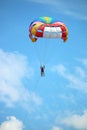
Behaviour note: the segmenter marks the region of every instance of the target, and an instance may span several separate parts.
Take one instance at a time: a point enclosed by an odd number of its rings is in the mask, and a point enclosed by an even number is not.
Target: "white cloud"
[[[0,50],[0,102],[4,102],[7,107],[12,107],[17,103],[27,107],[33,103],[34,105],[39,106],[41,103],[41,98],[38,96],[33,92],[28,91],[24,85],[23,80],[26,78],[28,78],[28,81],[33,75],[33,69],[30,67],[29,66],[28,62],[26,57],[18,53],[15,53],[5,52],[2,50]]]
[[[63,129],[57,126],[55,126],[51,129],[54,130],[63,130]]]
[[[67,86],[74,88],[78,90],[80,90],[87,93],[87,74],[86,74],[84,69],[78,66],[79,67],[75,67],[75,71],[74,69],[72,74],[72,71],[70,74],[69,70],[63,65],[61,64],[59,65],[55,65],[52,69],[52,71],[56,72],[61,76],[66,79],[69,83],[69,85]]]
[[[74,128],[78,130],[87,130],[87,110],[85,111],[84,111],[82,115],[75,114],[70,116],[71,117],[67,117],[61,121],[62,123],[66,125]]]
[[[76,73],[77,71],[78,76],[80,76],[82,78],[87,78],[87,77],[86,73],[84,69],[78,66],[76,66],[75,69]]]
[[[84,59],[77,59],[80,63],[81,61],[81,65],[82,63],[86,68],[87,66],[87,58],[82,58]]]
[[[74,98],[73,94],[63,94],[65,93],[61,94],[58,96],[62,99],[64,100],[62,101],[66,101],[68,103],[76,104],[75,100],[75,96]]]
[[[2,123],[0,126],[0,130],[23,130],[24,126],[23,128],[23,124],[22,121],[18,120],[16,117],[12,116],[8,117],[7,116],[7,120],[3,122]]]
[[[56,65],[52,67],[52,71],[55,71],[62,75],[64,75],[64,74],[66,71],[66,69],[64,65],[60,64],[58,65]]]

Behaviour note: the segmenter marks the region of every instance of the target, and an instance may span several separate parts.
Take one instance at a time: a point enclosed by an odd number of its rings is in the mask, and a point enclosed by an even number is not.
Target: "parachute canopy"
[[[39,38],[62,38],[64,42],[67,40],[68,36],[68,30],[65,24],[61,22],[60,22],[57,20],[53,18],[49,17],[40,17],[36,20],[35,20],[32,22],[31,23],[29,27],[29,36],[32,41],[33,42],[37,42],[35,41]]]

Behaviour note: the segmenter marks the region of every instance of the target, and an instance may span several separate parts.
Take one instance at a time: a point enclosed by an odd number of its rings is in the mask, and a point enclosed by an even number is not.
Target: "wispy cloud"
[[[53,126],[52,130],[63,130],[63,129],[57,126]]]
[[[71,1],[67,1],[67,2],[64,0],[53,0],[55,1],[46,0],[42,1],[44,0],[36,0],[38,1],[32,0],[33,1],[30,0],[26,0],[29,1],[42,4],[47,5],[47,7],[51,10],[55,12],[55,10],[57,14],[57,12],[65,14],[69,16],[74,17],[78,19],[87,20],[87,11],[86,13],[87,5],[87,1],[86,0],[80,1],[82,0],[78,1],[73,0]]]
[[[83,66],[87,68],[87,58],[82,58],[84,59],[77,59],[77,61],[78,61],[83,65],[85,65]]]
[[[87,128],[87,110],[85,110],[82,115],[76,114],[71,115],[70,117],[67,117],[60,122],[70,127],[72,127],[76,129],[77,130],[86,130]]]
[[[73,94],[59,94],[59,96],[62,100],[67,102],[68,103],[76,104],[75,100],[75,96],[74,98]]]
[[[4,102],[7,107],[12,107],[16,105],[18,103],[20,105],[21,105],[26,108],[32,108],[32,104],[36,105],[34,106],[39,106],[41,103],[41,98],[33,92],[32,92],[27,89],[26,89],[25,85],[23,81],[25,81],[23,80],[27,78],[30,79],[33,75],[34,73],[32,68],[30,67],[28,62],[27,57],[24,56],[18,53],[14,53],[6,52],[2,50],[0,50],[0,102]]]
[[[70,72],[69,68],[67,68],[62,64],[58,64],[60,65],[56,65],[52,68],[52,72],[53,71],[57,73],[64,78],[69,82],[68,87],[71,87],[75,89],[79,90],[83,92],[86,92],[87,94],[87,77],[86,68],[79,66],[74,66],[73,70],[73,74],[72,72]],[[83,61],[82,59],[81,61]]]
[[[7,120],[3,122],[2,123],[0,126],[0,130],[23,130],[24,126],[22,121],[21,121],[15,117],[13,116],[9,116],[11,117],[7,117]]]
[[[68,9],[69,10],[65,10],[64,14],[65,12],[66,15],[74,17],[74,18],[82,20],[87,21],[87,14],[83,13],[85,12],[81,13],[81,10],[76,12],[75,12],[74,8],[72,11]]]

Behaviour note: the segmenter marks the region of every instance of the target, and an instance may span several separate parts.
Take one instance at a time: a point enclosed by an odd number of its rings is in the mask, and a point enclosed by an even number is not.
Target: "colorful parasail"
[[[36,42],[38,38],[59,38],[63,39],[64,42],[66,42],[68,38],[68,30],[65,24],[61,22],[60,22],[57,20],[53,18],[49,17],[40,17],[36,20],[35,20],[32,22],[31,23],[29,27],[29,38],[30,38],[32,42]]]

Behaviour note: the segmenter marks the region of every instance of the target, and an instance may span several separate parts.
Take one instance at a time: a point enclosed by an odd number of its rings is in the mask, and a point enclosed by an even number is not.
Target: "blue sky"
[[[41,1],[43,0],[1,0],[0,3],[0,130],[87,130],[87,76],[87,14],[87,0],[66,0],[52,0],[54,1],[47,0]],[[29,34],[28,29],[31,22],[41,16],[48,16],[56,18],[67,25],[69,32],[68,41],[65,43],[60,39],[53,40],[53,39],[48,40],[44,39],[39,39],[35,44],[31,42],[28,36]],[[45,77],[40,77],[40,67],[41,63],[45,64]]]

